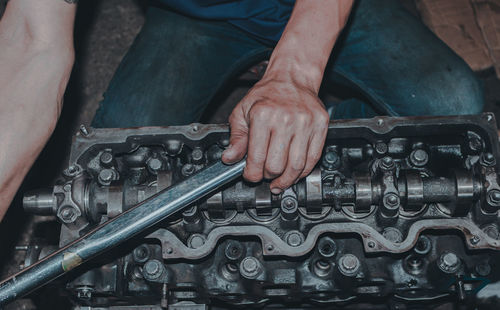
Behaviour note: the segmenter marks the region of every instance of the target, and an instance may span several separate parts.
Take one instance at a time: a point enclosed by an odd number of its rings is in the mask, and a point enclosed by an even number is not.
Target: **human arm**
[[[76,5],[60,0],[10,0],[7,6],[4,15],[0,21],[0,163],[0,220],[2,219],[24,177],[40,152],[54,129],[62,107],[63,96],[70,74],[74,59],[73,38],[73,27]]]
[[[263,178],[274,179],[270,186],[273,193],[277,194],[311,172],[320,157],[326,136],[329,120],[328,115],[318,95],[325,68],[334,45],[349,16],[353,0],[297,0],[293,12],[281,38],[271,56],[268,67],[262,79],[255,85],[235,108],[229,119],[231,131],[230,146],[223,154],[223,161],[229,163],[241,160],[247,152],[247,162],[244,174],[245,179],[256,183]]]

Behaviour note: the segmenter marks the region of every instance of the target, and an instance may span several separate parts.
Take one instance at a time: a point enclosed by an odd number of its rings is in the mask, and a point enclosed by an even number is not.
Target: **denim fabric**
[[[335,47],[325,73],[323,87],[334,92],[343,88],[353,89],[357,95],[338,104],[335,109],[334,118],[358,118],[379,115],[437,115],[476,114],[482,112],[483,102],[482,90],[472,71],[460,58],[416,19],[402,8],[397,0],[362,0],[357,2],[345,31]],[[210,101],[226,82],[254,64],[268,57],[274,46],[264,44],[226,21],[210,21],[194,19],[156,7],[149,7],[145,24],[115,74],[93,121],[93,127],[118,127],[168,125],[180,125],[198,121]]]

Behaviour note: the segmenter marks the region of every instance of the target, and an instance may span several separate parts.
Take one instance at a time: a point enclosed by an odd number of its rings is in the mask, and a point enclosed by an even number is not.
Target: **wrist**
[[[323,75],[323,70],[320,66],[308,61],[302,61],[296,57],[291,56],[287,57],[278,57],[270,60],[268,67],[262,79],[273,79],[292,83],[308,89],[316,94],[318,94]]]

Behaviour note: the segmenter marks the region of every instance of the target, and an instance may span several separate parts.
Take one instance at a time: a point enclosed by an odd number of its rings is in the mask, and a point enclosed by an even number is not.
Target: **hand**
[[[285,81],[278,79],[265,77],[257,83],[234,109],[229,119],[231,131],[230,144],[227,150],[223,153],[222,160],[227,163],[240,161],[248,151],[246,167],[243,175],[246,180],[253,182],[260,182],[263,178],[274,179],[270,185],[271,190],[274,194],[278,194],[295,183],[301,178],[306,176],[311,172],[321,155],[328,127],[329,117],[315,90],[299,84],[292,79]]]

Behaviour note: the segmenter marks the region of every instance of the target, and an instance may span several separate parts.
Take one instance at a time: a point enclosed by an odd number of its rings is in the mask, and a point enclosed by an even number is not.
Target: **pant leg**
[[[190,18],[160,8],[150,7],[147,12],[145,24],[121,63],[109,85],[92,124],[93,127],[119,127],[169,125],[182,125],[197,121],[216,92],[229,77],[267,55],[269,49],[228,23],[204,21]]]
[[[347,118],[370,117],[376,115],[443,115],[476,114],[482,112],[483,102],[483,94],[480,84],[467,64],[429,30],[416,18],[408,12],[395,0],[359,0],[353,11],[346,31],[335,49],[325,75],[329,87],[350,87],[361,93],[366,104],[359,100],[349,100],[336,106],[334,118]]]

